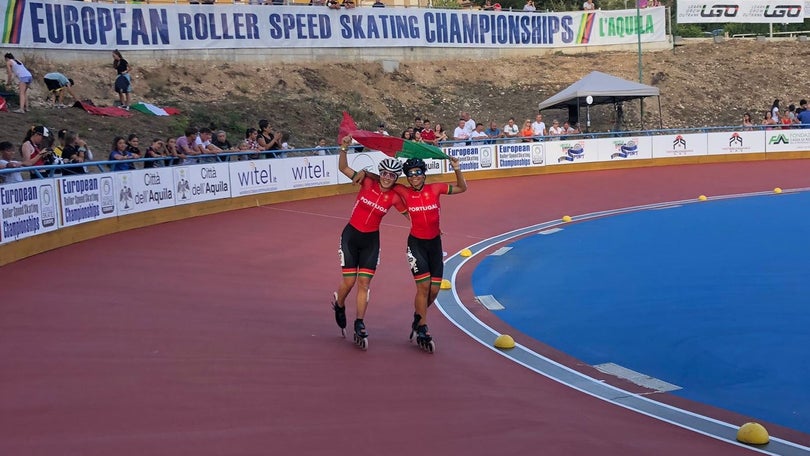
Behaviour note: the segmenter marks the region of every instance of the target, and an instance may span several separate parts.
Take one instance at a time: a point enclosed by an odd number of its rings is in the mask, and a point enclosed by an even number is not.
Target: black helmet
[[[421,169],[424,174],[427,170],[426,164],[423,159],[417,158],[408,158],[403,165],[403,171],[407,172],[409,169],[417,168]]]

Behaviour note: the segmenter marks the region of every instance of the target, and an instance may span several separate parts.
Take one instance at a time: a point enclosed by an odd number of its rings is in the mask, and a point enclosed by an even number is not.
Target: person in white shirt
[[[554,119],[552,123],[552,126],[550,127],[548,132],[550,136],[558,136],[563,135],[564,131],[562,127],[560,127],[558,120]]]
[[[6,141],[0,142],[0,169],[13,168],[19,168],[23,166],[21,162],[13,160],[14,150],[13,143]],[[0,174],[0,183],[7,183],[5,184],[22,182],[23,178],[21,172],[12,172],[10,173]]]
[[[378,128],[376,131],[376,133],[381,134],[387,136],[389,136],[389,134],[385,129],[385,125],[384,123],[380,123],[378,126]]]
[[[470,133],[466,130],[465,125],[466,121],[464,118],[460,118],[458,126],[454,129],[453,139],[462,141],[454,143],[454,147],[461,147],[466,145],[466,140],[470,138]]]
[[[542,114],[537,114],[536,119],[531,125],[534,136],[539,139],[540,136],[544,136],[547,134],[546,127],[545,123],[543,122],[543,118]]]
[[[591,10],[595,10],[595,6],[593,2],[593,0],[587,0],[583,5],[583,10],[587,10],[585,11]]]
[[[465,122],[464,129],[467,131],[468,135],[472,133],[475,130],[476,126],[476,122],[473,120],[468,112],[462,112],[461,114],[461,118],[465,120]]]
[[[509,139],[516,140],[518,137],[520,132],[520,128],[516,125],[513,117],[508,119],[508,123],[504,126],[503,131],[504,136]],[[513,142],[512,140],[508,142]]]
[[[484,131],[484,127],[482,123],[477,123],[475,129],[469,136],[472,145],[486,144],[484,140],[490,138]]]

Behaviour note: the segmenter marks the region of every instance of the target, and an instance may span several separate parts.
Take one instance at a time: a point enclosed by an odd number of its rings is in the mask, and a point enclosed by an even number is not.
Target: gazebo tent
[[[658,97],[659,115],[659,121],[661,117],[660,90],[656,87],[646,85],[630,81],[598,71],[594,71],[560,92],[540,103],[538,107],[540,111],[547,109],[566,109],[577,112],[577,118],[581,107],[587,106],[586,99],[590,95],[593,99],[592,105],[609,104],[614,104],[626,101],[654,96]]]

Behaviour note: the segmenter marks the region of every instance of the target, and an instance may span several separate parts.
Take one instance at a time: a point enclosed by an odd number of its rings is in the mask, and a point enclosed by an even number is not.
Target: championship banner
[[[128,214],[174,206],[174,189],[173,172],[171,168],[160,167],[137,170],[113,172],[113,176],[115,184],[116,207],[119,216]]]
[[[669,158],[683,156],[692,156],[707,155],[707,134],[693,134],[665,135],[653,137],[653,158]]]
[[[677,5],[677,24],[690,23],[802,23],[805,18],[805,0],[781,0],[777,2],[765,0],[726,1],[678,0]]]
[[[174,203],[178,205],[227,198],[231,196],[230,176],[228,163],[212,163],[208,164],[172,167],[173,172],[174,192],[175,198]]]
[[[61,226],[69,226],[102,219],[117,216],[114,181],[111,174],[87,174],[60,178],[57,182],[60,190]]]
[[[785,130],[765,130],[766,143],[765,148],[766,152],[780,152],[803,151],[810,151],[810,129],[802,129],[793,128]]]
[[[450,156],[459,158],[459,162],[460,168],[463,172],[474,171],[485,169],[493,169],[493,155],[494,145],[473,145],[475,146],[451,147],[444,148],[445,153]],[[442,168],[441,172],[453,172],[449,161],[447,161],[446,166]]]
[[[571,140],[555,141],[545,142],[545,155],[548,165],[593,162],[598,161],[599,158],[596,140],[576,139]]]
[[[759,130],[757,131],[712,132],[707,134],[708,150],[708,155],[725,154],[756,153],[764,153],[766,149],[765,142],[765,131]]]
[[[652,139],[648,136],[630,136],[632,137],[608,138],[601,138],[596,140],[598,153],[598,161],[615,161],[639,159],[652,159]]]
[[[0,244],[17,240],[58,229],[57,216],[58,212],[57,205],[58,194],[55,187],[56,181],[52,179],[41,179],[10,184],[0,185],[0,222],[2,226],[0,233]]]
[[[500,12],[425,8],[361,8],[349,10],[333,10],[308,6],[219,5],[119,4],[49,0],[0,0],[0,9],[3,13],[2,44],[30,48],[84,50],[164,50],[262,48],[462,47],[487,48],[552,48],[636,43],[639,38],[645,42],[665,42],[665,8],[661,7],[639,10],[608,10],[549,13]]]
[[[545,164],[545,148],[543,143],[539,142],[530,142],[526,143],[507,143],[497,145],[497,169],[503,169],[542,166]]]

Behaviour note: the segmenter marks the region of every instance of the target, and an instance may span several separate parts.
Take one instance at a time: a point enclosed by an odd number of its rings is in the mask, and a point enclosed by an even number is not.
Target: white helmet
[[[385,171],[394,172],[398,177],[402,170],[402,164],[399,160],[392,158],[386,158],[379,162],[378,169],[380,172]]]

